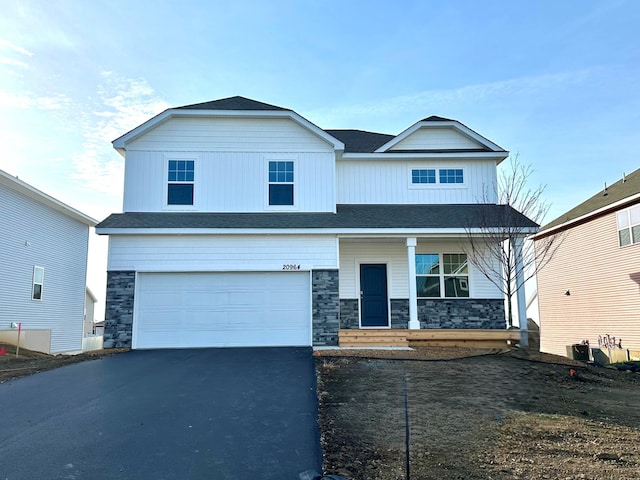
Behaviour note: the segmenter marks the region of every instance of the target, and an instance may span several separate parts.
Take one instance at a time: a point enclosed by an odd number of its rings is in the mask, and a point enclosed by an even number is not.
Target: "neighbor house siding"
[[[145,271],[149,272],[212,271],[276,271],[283,270],[283,265],[300,265],[301,270],[322,269],[336,269],[338,264],[336,242],[335,237],[330,235],[302,236],[288,235],[250,236],[215,235],[184,235],[180,236],[164,235],[145,236],[141,235],[111,235],[110,240],[108,266],[108,271]]]
[[[66,215],[4,185],[0,185],[0,273],[0,328],[5,329],[10,327],[11,322],[21,322],[24,330],[51,329],[51,353],[82,350],[85,285],[88,242],[88,226]],[[44,287],[41,301],[32,300],[33,271],[35,264],[44,268]]]
[[[452,128],[436,128],[430,127],[428,128],[421,128],[393,146],[389,151],[398,150],[425,150],[477,149],[483,146]]]
[[[495,161],[487,160],[429,160],[424,161],[388,160],[338,160],[336,169],[337,204],[423,204],[427,203],[454,204],[495,202],[496,167]],[[444,185],[436,184],[425,186],[411,184],[411,171],[414,167],[420,169],[463,168],[465,183],[461,185]]]
[[[125,166],[124,211],[147,212],[174,210],[178,209],[209,212],[264,212],[278,209],[268,205],[268,161],[294,161],[294,206],[283,208],[288,211],[335,212],[335,160],[333,152],[279,152],[275,150],[256,152],[211,151],[185,152],[170,150],[164,152],[148,151],[128,151]],[[167,172],[168,160],[195,160],[194,205],[185,207],[167,206]]]
[[[640,349],[640,244],[619,247],[615,212],[567,230],[562,243],[552,260],[537,275],[540,317],[541,351],[566,356],[565,346],[587,340],[593,346],[598,347],[598,336],[609,335],[621,339],[623,348]]]

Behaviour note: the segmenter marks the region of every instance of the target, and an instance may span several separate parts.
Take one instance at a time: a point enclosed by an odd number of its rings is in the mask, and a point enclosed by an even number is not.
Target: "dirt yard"
[[[530,356],[515,352],[430,348],[411,351],[341,351],[342,358],[333,351],[316,352],[320,409],[319,423],[325,458],[325,472],[339,474],[354,480],[426,479],[463,480],[535,479],[572,480],[640,479],[640,373],[620,372],[605,368],[587,367],[562,357],[540,354]],[[14,347],[0,344],[6,348],[6,355],[0,357],[0,383],[23,376],[124,351],[120,349],[93,352],[74,356],[54,356],[22,350],[17,358]]]
[[[75,363],[96,359],[107,356],[127,350],[128,349],[117,349],[101,350],[75,355],[50,355],[38,352],[21,349],[16,357],[16,348],[12,345],[0,343],[0,351],[4,346],[5,352],[5,356],[0,355],[0,384],[13,379]]]
[[[415,352],[346,352],[352,357],[337,357],[330,351],[319,352],[316,358],[320,407],[320,426],[325,457],[325,471],[356,480],[423,479],[565,479],[570,480],[640,479],[640,373],[620,372],[606,368],[586,367],[562,357],[540,354],[529,356],[514,352],[475,356],[488,352],[464,350],[421,349]]]

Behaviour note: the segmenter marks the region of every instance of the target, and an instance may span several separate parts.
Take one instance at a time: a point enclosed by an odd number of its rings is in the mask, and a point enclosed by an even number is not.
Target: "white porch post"
[[[414,236],[413,238],[407,238],[406,243],[408,256],[409,294],[409,322],[408,329],[420,329],[420,323],[418,319],[417,306],[416,270],[415,265],[415,248],[417,244],[417,240]]]
[[[518,318],[520,329],[520,344],[521,348],[526,349],[528,348],[528,326],[526,308],[526,302],[524,284],[523,259],[523,247],[524,237],[517,237],[514,242],[514,248],[516,275],[516,291]]]

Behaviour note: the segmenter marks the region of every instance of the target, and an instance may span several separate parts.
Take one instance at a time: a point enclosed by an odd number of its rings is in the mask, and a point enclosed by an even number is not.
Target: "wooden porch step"
[[[390,347],[423,346],[456,347],[454,346],[481,348],[502,348],[512,345],[520,339],[520,332],[516,330],[490,330],[468,329],[423,329],[419,330],[397,329],[368,329],[364,330],[354,329],[339,330],[339,345],[345,347]]]
[[[406,330],[373,329],[359,330],[339,330],[339,345],[343,347],[407,347],[408,343],[406,337]]]

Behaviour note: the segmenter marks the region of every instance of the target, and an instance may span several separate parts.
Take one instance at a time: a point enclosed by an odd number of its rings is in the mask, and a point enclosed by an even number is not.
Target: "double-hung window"
[[[194,160],[168,160],[168,174],[167,205],[194,205]]]
[[[443,254],[432,253],[428,254],[416,254],[416,275],[417,297],[422,298],[452,298],[469,297],[468,263],[466,254]]]
[[[290,206],[294,205],[294,161],[269,161],[268,166],[268,197],[269,205],[278,206]]]
[[[621,247],[627,245],[640,243],[640,205],[636,205],[632,207],[618,212],[617,215],[617,223],[619,244]]]
[[[44,281],[44,268],[39,266],[34,266],[33,274],[32,291],[32,300],[42,300],[43,289]]]

